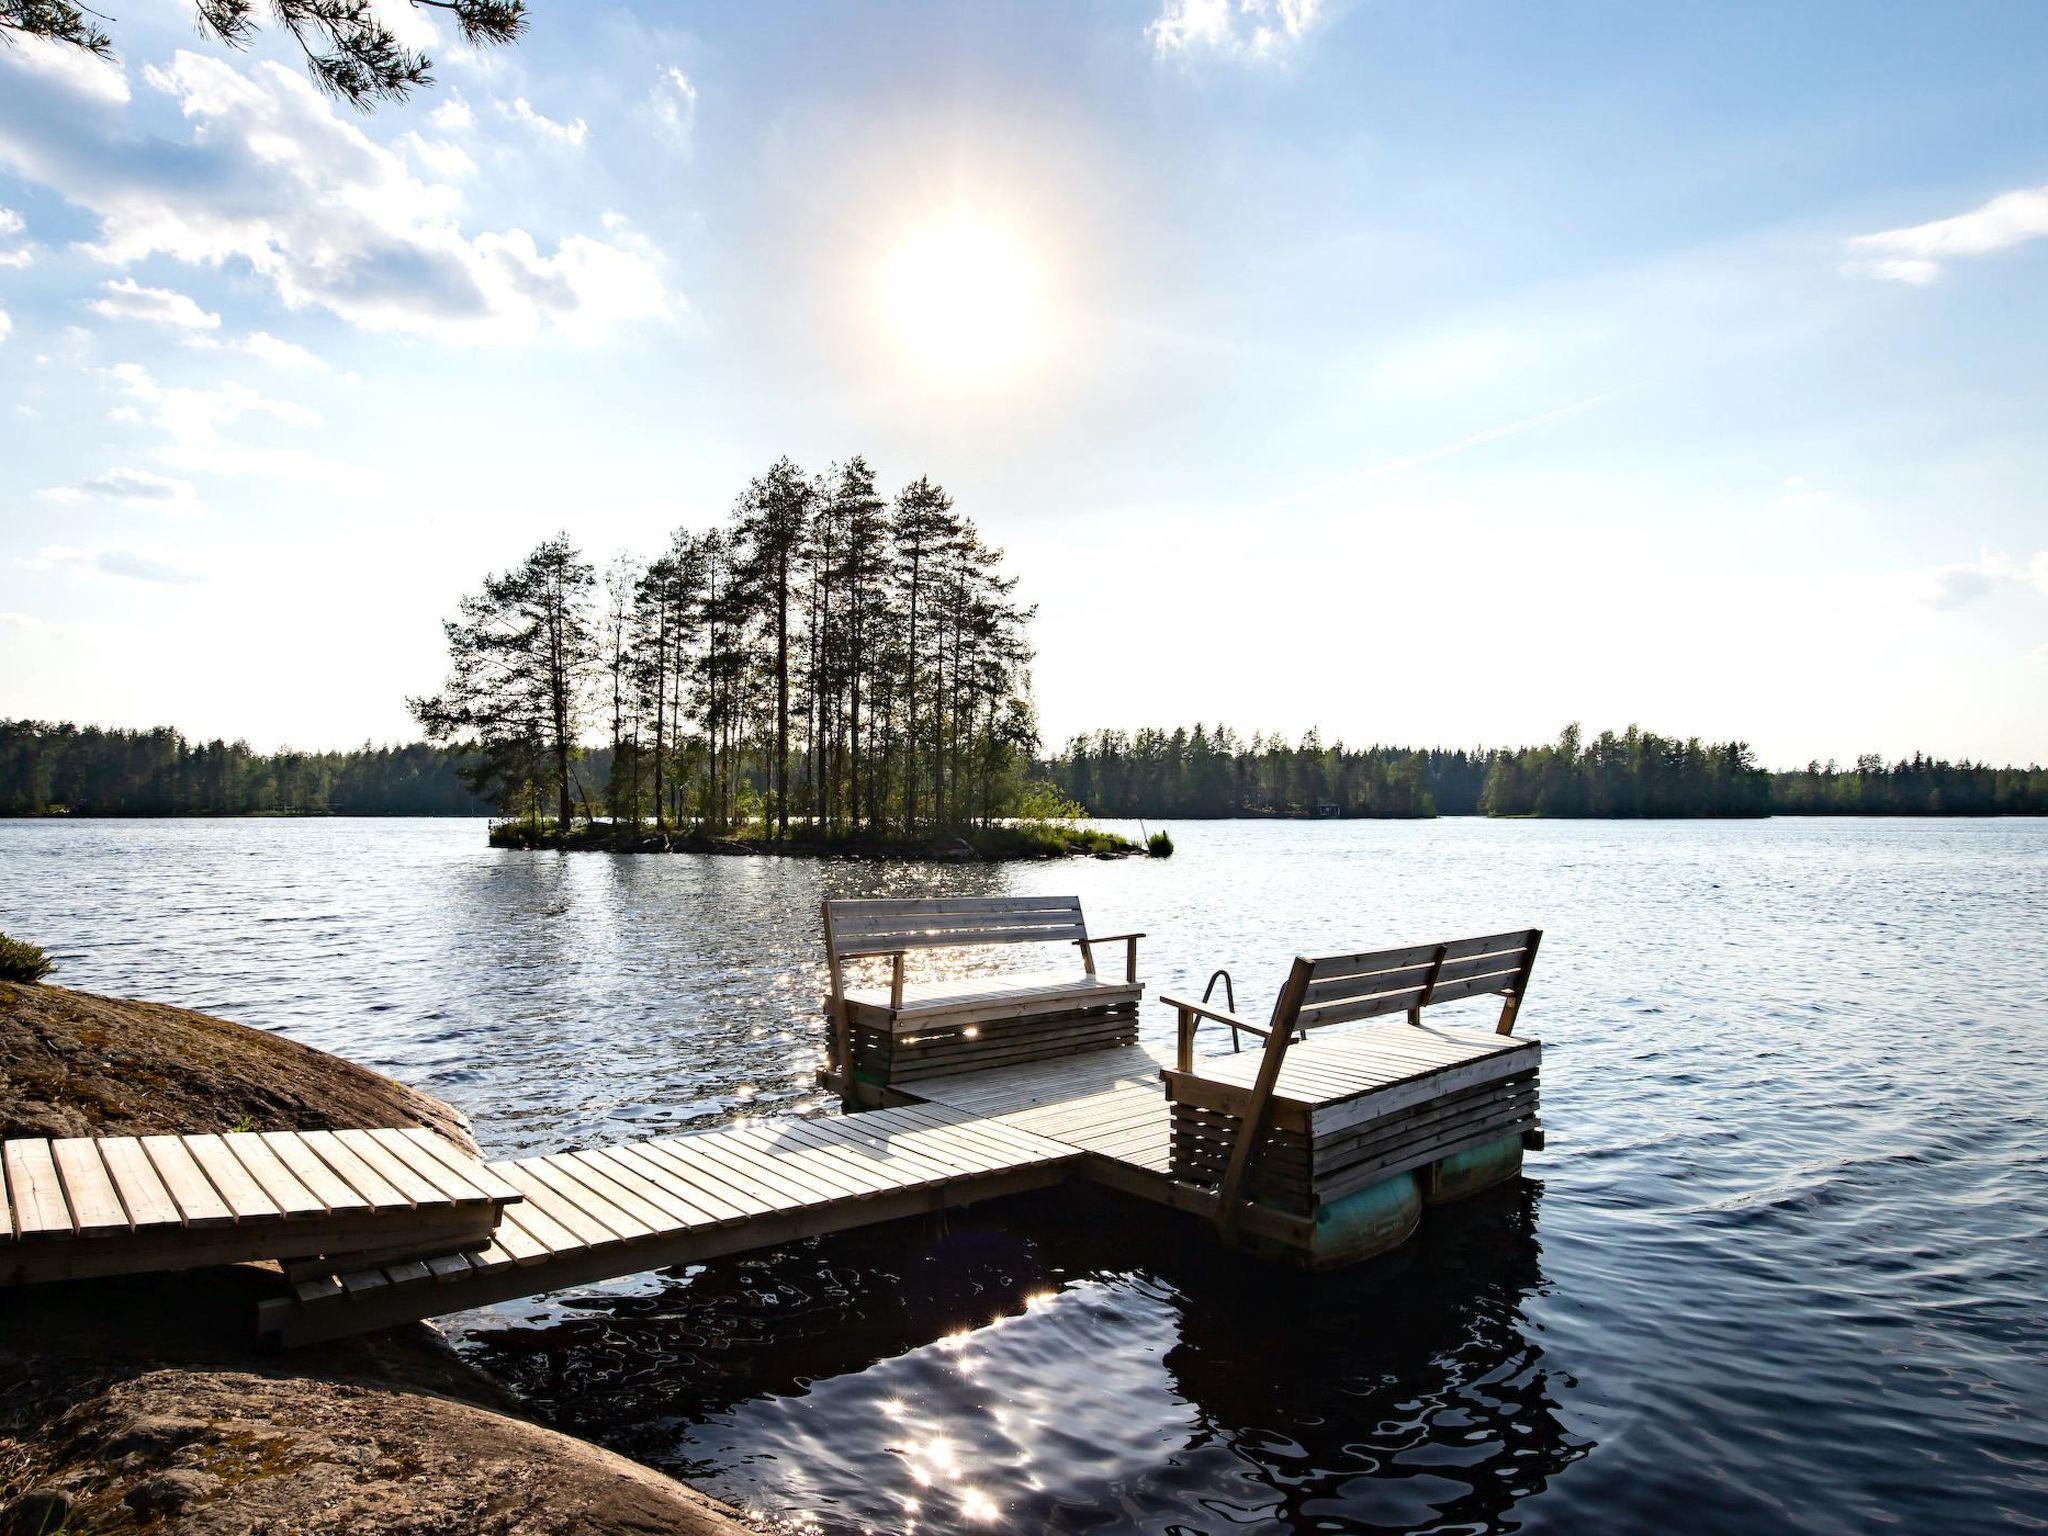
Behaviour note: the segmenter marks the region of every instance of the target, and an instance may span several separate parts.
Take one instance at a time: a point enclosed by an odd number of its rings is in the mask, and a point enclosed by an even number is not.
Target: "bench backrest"
[[[914,949],[961,948],[1028,942],[1072,942],[1087,936],[1078,896],[1007,896],[1003,897],[837,900],[825,902],[824,927],[832,960],[887,954]]]
[[[1306,961],[1307,973],[1292,1028],[1305,1029],[1404,1012],[1417,1019],[1423,1006],[1492,993],[1507,998],[1499,1030],[1508,1033],[1534,964],[1541,931],[1533,929],[1369,953],[1325,956]]]

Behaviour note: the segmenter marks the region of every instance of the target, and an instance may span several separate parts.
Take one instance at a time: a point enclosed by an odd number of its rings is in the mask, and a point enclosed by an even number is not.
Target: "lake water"
[[[1097,930],[1149,929],[1142,971],[1154,988],[1193,988],[1227,964],[1244,1010],[1262,1016],[1291,955],[1541,925],[1547,934],[1519,1032],[1542,1037],[1548,1146],[1517,1185],[1437,1214],[1392,1258],[1314,1280],[1219,1254],[1197,1227],[1107,1194],[1052,1194],[461,1317],[461,1347],[557,1423],[673,1470],[768,1521],[797,1530],[1463,1531],[1681,1528],[1690,1531],[2042,1530],[2048,1508],[2048,822],[1845,820],[1635,824],[1179,823],[1174,860],[912,869],[729,858],[492,853],[477,821],[0,823],[0,928],[50,948],[64,984],[200,1007],[344,1053],[460,1104],[492,1152],[523,1152],[816,1108],[821,894],[1079,892]],[[1170,1038],[1170,1016],[1151,1006],[1147,1033]]]

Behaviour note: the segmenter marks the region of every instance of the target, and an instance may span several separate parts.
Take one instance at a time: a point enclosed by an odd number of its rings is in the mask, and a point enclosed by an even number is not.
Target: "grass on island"
[[[808,819],[795,819],[780,836],[758,798],[748,797],[744,818],[731,828],[715,831],[699,820],[657,828],[650,820],[590,818],[571,822],[566,830],[554,819],[506,819],[493,824],[488,837],[492,847],[578,851],[782,854],[883,859],[1028,860],[1083,856],[1114,858],[1138,855],[1171,856],[1172,840],[1162,831],[1142,843],[1086,824],[1086,811],[1040,780],[1026,786],[1015,814],[984,823],[918,829],[821,827]]]
[[[756,820],[718,833],[699,825],[657,828],[650,822],[594,820],[573,823],[565,833],[554,820],[494,822],[489,835],[490,845],[501,848],[626,852],[691,852],[836,856],[893,859],[1027,860],[1078,856],[1119,857],[1144,854],[1148,850],[1127,838],[1091,827],[1056,821],[1010,821],[948,829],[921,829],[912,836],[899,831],[838,830],[821,833],[807,825],[792,823],[785,837],[776,837],[774,827]]]

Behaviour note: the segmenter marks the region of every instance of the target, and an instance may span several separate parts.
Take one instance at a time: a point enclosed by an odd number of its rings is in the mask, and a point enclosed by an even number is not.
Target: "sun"
[[[983,385],[1009,378],[1028,366],[1043,349],[1047,327],[1043,275],[1026,242],[1013,230],[985,216],[958,213],[924,226],[887,256],[882,270],[882,307],[885,326],[912,366],[939,382],[959,386]]]

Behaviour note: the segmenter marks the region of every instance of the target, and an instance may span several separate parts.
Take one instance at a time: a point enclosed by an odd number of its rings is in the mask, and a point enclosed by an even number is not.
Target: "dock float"
[[[279,1261],[290,1287],[259,1306],[259,1333],[284,1345],[308,1343],[1086,1179],[1205,1219],[1223,1242],[1318,1269],[1352,1262],[1406,1240],[1427,1207],[1511,1178],[1542,1134],[1537,1121],[1540,1043],[1510,1034],[1541,936],[1532,930],[1404,949],[1296,960],[1267,1024],[1182,998],[1162,998],[1179,1023],[1171,1049],[1135,1040],[1136,936],[1088,937],[1073,897],[827,904],[830,1049],[821,1079],[839,1091],[849,1113],[732,1123],[712,1130],[508,1160],[480,1161],[423,1129],[9,1142],[0,1148],[8,1229],[0,1235],[0,1282],[26,1282],[254,1259]],[[987,975],[916,985],[903,975],[905,950],[1054,941],[1079,947],[1080,974]],[[1423,1017],[1437,1003],[1487,995],[1504,999],[1494,1030],[1445,1027]],[[1219,1023],[1263,1042],[1244,1053],[1196,1055],[1201,1025]],[[845,985],[844,969],[868,957],[892,961],[888,990],[869,996]],[[1096,976],[1093,945],[1126,945],[1124,980]]]

